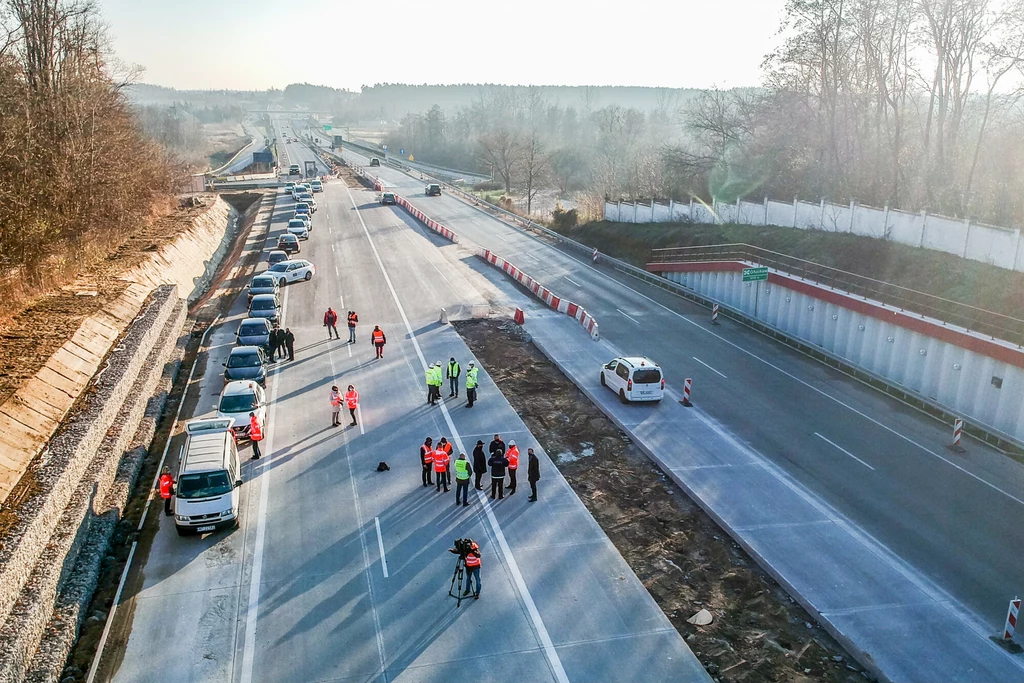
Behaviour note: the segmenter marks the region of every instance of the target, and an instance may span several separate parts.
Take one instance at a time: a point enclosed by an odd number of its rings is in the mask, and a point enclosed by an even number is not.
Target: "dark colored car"
[[[370,159],[369,165],[372,166],[380,166],[380,160],[375,157]]]
[[[236,344],[240,346],[258,346],[269,350],[269,336],[272,329],[272,326],[269,320],[264,318],[247,318],[242,320],[236,333]]]
[[[441,188],[439,184],[428,184],[425,188],[425,194],[428,196],[441,196]]]
[[[300,250],[298,238],[294,235],[290,234],[284,234],[279,236],[277,246],[278,249],[290,254],[295,253],[299,253]]]
[[[281,306],[279,298],[273,294],[261,294],[253,297],[249,305],[249,316],[252,318],[264,318],[269,320],[273,323],[277,322],[280,318]]]
[[[393,192],[385,192],[381,194],[380,204],[385,205],[391,204],[393,205],[397,203],[396,197]]]
[[[280,250],[275,249],[271,251],[268,257],[268,263],[271,267],[276,264],[280,262],[288,260],[289,256],[287,252]]]
[[[256,346],[237,346],[231,350],[228,360],[223,364],[225,368],[224,377],[225,382],[237,380],[253,380],[265,386],[267,373],[268,358],[263,348]]]
[[[265,274],[261,274],[253,277],[247,288],[250,301],[255,295],[262,294],[279,294],[279,287],[275,278]]]

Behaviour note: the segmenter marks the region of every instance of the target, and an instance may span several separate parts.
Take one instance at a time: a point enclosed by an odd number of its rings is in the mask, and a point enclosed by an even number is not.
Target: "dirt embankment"
[[[824,630],[647,457],[508,320],[475,320],[455,323],[457,329],[520,416],[711,675],[722,682],[798,682],[861,683],[870,678]],[[708,626],[694,626],[685,621],[703,608],[715,619]]]
[[[967,304],[1024,320],[1024,274],[938,252],[856,235],[775,227],[765,227],[729,224],[719,225],[674,223],[628,224],[599,221],[559,231],[567,236],[642,268],[650,261],[651,250],[655,248],[699,246],[736,243],[745,243],[828,266]]]

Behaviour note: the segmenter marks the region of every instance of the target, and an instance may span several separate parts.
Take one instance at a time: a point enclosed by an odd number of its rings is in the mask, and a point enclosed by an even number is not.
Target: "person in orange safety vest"
[[[253,452],[252,460],[259,459],[261,455],[259,447],[259,443],[263,438],[263,434],[261,426],[257,417],[254,412],[250,412],[250,429],[249,436],[252,444]]]
[[[358,408],[359,396],[358,392],[355,390],[354,385],[348,385],[345,397],[346,405],[349,410],[352,421],[350,426],[356,426],[357,422],[356,417],[356,409]]]
[[[516,491],[517,481],[517,471],[520,454],[514,440],[509,442],[509,448],[506,457],[509,462],[508,466],[509,480],[509,495],[513,495]]]
[[[444,492],[449,492],[448,472],[450,461],[450,457],[451,447],[443,436],[439,441],[433,455],[433,462],[434,472],[437,478],[436,487],[436,491],[440,492],[443,484]]]
[[[383,358],[383,348],[386,343],[386,336],[379,326],[375,326],[371,334],[371,341],[375,348],[376,354],[376,358]]]
[[[164,466],[159,479],[159,492],[164,501],[164,510],[166,516],[172,516],[172,497],[175,493],[174,488],[175,481],[170,473],[169,467]]]
[[[432,438],[427,437],[424,443],[420,448],[420,455],[422,470],[422,486],[428,486],[433,484],[432,478],[433,464],[433,443]]]

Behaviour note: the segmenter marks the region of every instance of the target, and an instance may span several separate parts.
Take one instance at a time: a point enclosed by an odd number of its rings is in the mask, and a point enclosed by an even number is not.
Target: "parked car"
[[[310,184],[313,193],[323,192],[323,183],[319,180],[313,180]]]
[[[278,296],[270,294],[262,294],[254,296],[249,305],[249,317],[256,318],[264,318],[269,319],[271,323],[279,322],[281,310],[281,305]]]
[[[288,260],[288,253],[282,250],[275,249],[270,252],[268,256],[268,264],[271,266],[282,261]]]
[[[272,267],[268,272],[271,276],[275,278],[281,287],[288,283],[302,280],[309,281],[315,274],[315,266],[309,261],[296,259],[279,263]]]
[[[300,249],[298,239],[295,235],[288,233],[279,236],[278,241],[277,248],[282,251],[286,252],[288,254],[299,253]]]
[[[247,287],[247,291],[249,299],[258,294],[278,294],[278,286],[276,280],[272,277],[268,277],[264,272],[253,277]]]
[[[249,439],[250,427],[250,413],[255,413],[262,428],[266,430],[267,401],[265,391],[257,382],[244,380],[230,381],[225,385],[220,396],[217,411],[217,418],[228,419],[232,421],[231,430],[236,442]]]
[[[284,187],[286,193],[292,194],[291,193],[296,183],[292,182],[287,182]]]
[[[185,426],[186,440],[182,448],[173,500],[174,523],[177,533],[182,536],[211,532],[224,528],[237,528],[240,503],[238,488],[243,484],[238,459],[237,447],[231,431],[232,420],[212,418],[188,421]]]
[[[311,214],[307,213],[303,213],[295,212],[290,220],[300,220],[304,223],[307,230],[312,230],[312,221]]]
[[[306,222],[301,219],[294,218],[289,220],[288,224],[286,229],[288,233],[294,235],[300,239],[309,239],[308,230],[306,226]]]
[[[617,394],[623,403],[634,401],[659,401],[663,398],[665,382],[661,369],[655,362],[645,357],[619,357],[602,366],[600,381],[602,385],[607,387]]]
[[[380,204],[385,205],[391,204],[393,205],[397,203],[396,195],[392,192],[382,192],[380,199]]]
[[[441,196],[441,188],[439,184],[428,184],[425,188],[425,194],[428,196]]]
[[[296,197],[296,202],[302,202],[307,203],[310,207],[312,212],[316,212],[316,206],[311,193],[307,191],[300,194]]]
[[[272,326],[269,320],[265,318],[246,318],[242,320],[236,333],[236,345],[243,346],[257,346],[269,350],[269,338]],[[275,292],[277,287],[277,281],[274,280]]]
[[[294,175],[301,175],[301,170],[298,164],[291,164],[289,167],[289,176]]]
[[[237,380],[253,380],[265,386],[269,359],[263,348],[256,346],[236,346],[230,352],[227,361],[222,364],[225,368],[224,377],[225,382]]]
[[[376,166],[379,167],[380,165],[380,160],[375,157],[370,159],[369,165],[372,167]]]
[[[295,213],[300,214],[298,213],[310,214],[312,213],[311,208],[309,204],[305,202],[298,202],[295,206]]]

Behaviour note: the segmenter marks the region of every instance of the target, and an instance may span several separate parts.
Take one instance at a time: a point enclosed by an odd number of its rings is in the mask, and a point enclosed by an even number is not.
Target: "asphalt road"
[[[647,355],[662,365],[670,383],[679,388],[684,377],[694,378],[694,401],[741,442],[772,461],[860,528],[939,585],[979,628],[995,634],[1002,626],[1008,600],[1024,591],[1019,549],[1024,541],[1024,467],[984,445],[969,440],[966,455],[955,455],[944,447],[950,441],[950,428],[770,339],[726,319],[715,328],[708,325],[708,311],[671,294],[615,272],[592,265],[505,224],[451,196],[424,197],[424,182],[390,167],[366,169],[381,176],[385,184],[464,237],[503,256],[559,294],[583,305],[599,321],[601,336],[626,354]],[[346,150],[345,156],[358,165],[367,164],[365,157]]]
[[[436,323],[440,306],[453,311],[502,296],[485,278],[462,262],[462,253],[444,249],[366,191],[332,181],[318,198],[313,234],[299,255],[318,265],[316,278],[284,288],[284,324],[296,334],[296,361],[278,363],[269,381],[270,409],[263,459],[245,464],[241,530],[180,539],[165,516],[146,564],[137,568],[143,582],[120,615],[131,622],[130,636],[114,680],[127,682],[286,681],[500,680],[611,681],[711,680],[542,450],[541,501],[531,505],[522,491],[494,504],[475,493],[470,508],[454,506],[454,493],[442,494],[421,486],[417,449],[425,436],[448,436],[465,453],[497,431],[525,446],[536,446],[522,422],[482,373],[481,402],[471,410],[453,398],[442,408],[425,406],[424,363],[454,355],[465,363],[470,353],[450,327]],[[244,295],[209,337],[203,377],[193,389],[197,416],[213,411],[221,387],[220,364],[232,346],[234,329],[244,314]],[[455,562],[446,550],[455,537],[478,539],[484,555],[482,598],[459,607],[447,594]],[[361,395],[358,427],[331,428],[327,397],[331,384],[355,384]],[[360,313],[357,345],[349,345],[342,322],[342,341],[327,341],[321,317],[328,306]],[[384,360],[375,360],[368,334],[379,323],[388,337]],[[275,212],[272,240],[290,215],[290,200],[281,200]],[[301,145],[288,145],[292,164],[314,156]],[[388,461],[391,472],[375,472],[380,460]]]

